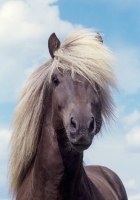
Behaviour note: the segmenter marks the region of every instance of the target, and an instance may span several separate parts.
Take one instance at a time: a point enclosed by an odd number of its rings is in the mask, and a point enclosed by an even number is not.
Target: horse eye
[[[56,76],[52,78],[52,81],[56,87],[59,83],[59,81],[57,77]]]

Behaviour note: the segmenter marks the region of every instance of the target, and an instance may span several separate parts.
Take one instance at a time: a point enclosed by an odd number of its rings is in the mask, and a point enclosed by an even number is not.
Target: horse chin
[[[82,153],[84,150],[88,149],[91,144],[92,143],[88,144],[75,144],[71,142],[72,143],[70,143],[72,148],[77,152]]]

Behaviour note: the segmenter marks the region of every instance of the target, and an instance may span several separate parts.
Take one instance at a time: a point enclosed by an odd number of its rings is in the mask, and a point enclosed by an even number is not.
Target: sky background
[[[102,34],[104,42],[112,51],[116,57],[117,63],[115,66],[115,70],[118,82],[119,91],[113,91],[116,104],[116,122],[108,130],[102,129],[102,134],[100,134],[94,139],[93,144],[85,153],[84,160],[86,164],[90,164],[103,165],[110,168],[117,173],[125,185],[129,200],[140,200],[140,1],[138,0],[58,0],[20,0],[10,1],[0,0],[0,200],[8,200],[12,199],[8,195],[8,188],[7,168],[8,160],[8,145],[11,132],[10,129],[10,124],[15,106],[20,92],[30,74],[39,66],[45,62],[50,58],[48,51],[47,44],[48,38],[54,31],[60,39],[62,41],[69,32],[76,28],[93,28]]]

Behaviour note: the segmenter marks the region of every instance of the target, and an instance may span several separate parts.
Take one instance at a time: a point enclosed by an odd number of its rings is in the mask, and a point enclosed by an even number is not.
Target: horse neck
[[[35,190],[34,193],[36,197],[35,200],[42,199],[53,200],[57,199],[58,193],[57,187],[62,177],[64,169],[62,160],[57,143],[57,139],[55,133],[54,135],[54,131],[49,124],[46,124],[43,128],[43,129],[40,141],[38,147],[37,154],[35,160],[33,171],[33,178],[34,186]],[[38,188],[38,191],[35,189]]]
[[[65,199],[65,195],[66,197],[74,185],[77,185],[76,181],[77,179],[79,184],[79,182],[83,168],[82,164],[83,154],[77,154],[72,152],[71,149],[67,148],[66,144],[68,143],[67,138],[64,132],[60,131],[54,131],[51,120],[46,117],[46,119],[43,124],[42,132],[40,140],[37,151],[32,174],[33,174],[33,178],[34,188],[38,188],[38,191],[35,189],[34,193],[36,197],[34,197],[35,200],[38,199],[45,199],[50,200],[61,199]]]
[[[77,153],[73,151],[69,145],[69,143],[66,134],[63,130],[59,130],[58,132],[57,130],[57,139],[60,153],[63,163],[64,169],[64,173],[59,186],[60,192],[63,196],[62,199],[67,199],[67,200],[71,199],[75,200],[76,194],[77,193],[79,193],[78,189],[75,190],[80,183],[82,179],[83,169],[83,154]]]

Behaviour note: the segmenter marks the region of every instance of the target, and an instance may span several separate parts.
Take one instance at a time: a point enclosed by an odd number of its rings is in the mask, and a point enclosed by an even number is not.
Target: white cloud
[[[7,174],[4,173],[0,174],[0,186],[4,186],[2,185],[6,184],[6,175]]]
[[[129,197],[129,200],[140,200],[140,194],[136,195],[134,195]]]
[[[67,21],[62,20],[60,17],[59,10],[58,6],[52,4],[56,0],[28,0],[24,1],[8,1],[3,3],[0,8],[0,56],[0,86],[1,84],[0,93],[0,102],[8,101],[14,101],[19,89],[26,78],[27,74],[28,68],[36,67],[45,61],[47,61],[49,57],[47,46],[47,42],[48,38],[52,32],[56,32],[56,33],[61,40],[64,36],[75,28],[81,28],[81,25],[74,25]]]
[[[139,153],[140,147],[140,112],[138,110],[134,110],[133,112],[128,115],[124,116],[123,121],[124,128],[127,132],[125,136],[125,139],[127,144],[127,148],[131,149],[129,150],[138,151]]]
[[[49,3],[54,1],[47,1],[43,0],[41,1],[37,0],[33,1],[34,0],[29,0],[27,1],[10,1],[6,3],[3,4],[0,11],[0,25],[1,29],[0,36],[1,41],[3,41],[9,44],[14,43],[14,45],[23,41],[38,39],[42,36],[43,36],[47,35],[55,30],[56,31],[58,30],[59,34],[63,34],[63,35],[68,31],[72,30],[73,29],[73,25],[71,23],[61,20],[59,16],[59,11],[58,7],[53,5],[49,5]],[[58,29],[59,26],[59,31]]]
[[[132,180],[129,180],[125,182],[124,183],[125,186],[128,191],[130,189],[133,190],[137,188],[137,184],[135,180],[134,179],[130,179]]]
[[[0,139],[1,143],[0,144],[0,148],[2,148],[6,145],[4,144],[7,144],[9,141],[11,134],[11,132],[10,131],[6,129],[2,129],[1,131],[0,129]],[[3,149],[1,149],[1,150],[2,150]],[[0,150],[0,152],[1,152],[1,151]]]
[[[133,127],[126,135],[126,141],[128,145],[128,147],[140,150],[140,126],[135,126],[137,127]]]
[[[0,192],[1,190],[0,195],[2,198],[1,194],[2,196],[3,192],[6,192],[6,188],[8,187],[7,184],[7,171],[8,155],[8,146],[11,134],[11,132],[5,129],[1,129],[3,130],[0,130]]]
[[[125,125],[127,128],[127,129],[137,124],[140,124],[140,112],[136,110],[135,109],[132,113],[124,117],[123,122],[124,120]]]
[[[5,198],[7,199],[3,198],[5,199],[1,198],[3,199],[0,198],[0,200],[11,200],[9,199]]]
[[[121,45],[119,41],[120,46],[116,51],[116,56],[118,61],[116,69],[117,78],[118,80],[119,88],[124,90],[124,92],[128,94],[132,94],[137,93],[140,89],[140,82],[139,78],[140,72],[140,58],[139,56],[140,52],[138,49],[125,46]]]
[[[1,161],[6,159],[8,155],[8,144],[10,139],[11,133],[11,132],[5,129],[1,130],[0,131],[0,163]]]

